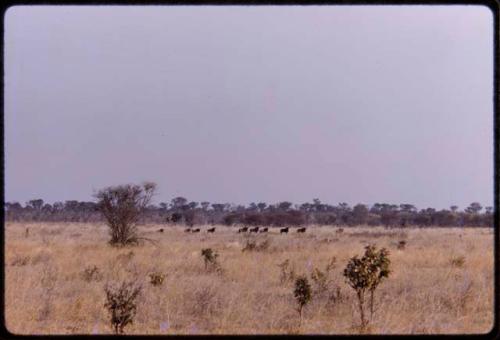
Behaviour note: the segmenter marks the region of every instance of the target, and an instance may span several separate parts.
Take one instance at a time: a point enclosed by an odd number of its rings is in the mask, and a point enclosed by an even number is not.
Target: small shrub
[[[31,262],[32,265],[37,265],[41,263],[45,264],[50,262],[52,258],[51,254],[48,252],[43,250],[38,252],[32,257]]]
[[[25,238],[28,238],[29,236],[29,228],[28,226],[25,230]]]
[[[285,261],[277,265],[280,267],[280,283],[284,283],[288,281],[294,281],[296,277],[296,274],[294,269],[290,264],[289,258],[285,260]]]
[[[297,310],[299,314],[299,328],[302,322],[302,312],[305,305],[310,302],[312,295],[311,291],[311,287],[306,276],[299,276],[295,281],[294,296],[298,305]]]
[[[58,270],[56,266],[49,264],[45,264],[42,268],[40,284],[43,292],[40,307],[39,313],[37,317],[37,321],[44,321],[48,319],[52,311],[52,307],[54,299],[54,292],[57,286]]]
[[[344,298],[341,292],[341,287],[337,286],[332,289],[328,291],[327,301],[326,306],[327,308],[332,309],[338,303],[344,300]]]
[[[158,286],[163,284],[165,278],[165,274],[163,274],[158,272],[154,272],[149,274],[150,282],[153,286]]]
[[[257,245],[256,241],[254,240],[246,240],[245,245],[242,249],[242,252],[249,251],[254,251],[256,249]]]
[[[269,239],[268,241],[267,239],[260,243],[261,244],[258,243],[254,240],[247,240],[244,247],[242,248],[242,252],[249,251],[264,251],[268,249],[270,244]]]
[[[193,314],[198,317],[210,317],[217,314],[221,307],[220,302],[218,298],[217,290],[211,286],[202,286],[195,290],[193,296],[192,307],[191,309]]]
[[[466,256],[457,256],[459,257],[455,257],[450,260],[450,264],[454,267],[461,268],[464,266],[466,258],[464,257]]]
[[[267,239],[266,239],[257,246],[257,250],[260,251],[264,251],[268,250],[270,245],[270,241]]]
[[[472,299],[473,287],[473,281],[471,280],[464,280],[464,282],[460,285],[461,287],[459,294],[458,303],[460,307],[460,308],[465,309],[467,302]]]
[[[365,317],[364,309],[365,297],[366,292],[370,292],[370,316],[373,317],[373,305],[374,293],[379,284],[390,275],[389,267],[390,263],[389,257],[389,252],[384,248],[377,251],[374,245],[369,245],[365,247],[365,255],[360,259],[356,256],[350,259],[344,271],[347,282],[356,292],[359,304],[359,308],[361,321],[361,328],[363,329],[368,325],[368,321]]]
[[[20,256],[16,255],[13,259],[11,263],[12,266],[23,266],[27,265],[30,261],[30,257],[28,256]]]
[[[205,248],[207,249],[202,249],[201,254],[204,260],[205,268],[206,271],[213,272],[211,271],[221,272],[221,268],[219,263],[217,259],[219,255],[218,253],[210,248]]]
[[[116,260],[122,262],[122,263],[126,263],[132,259],[135,255],[136,254],[132,251],[127,252],[129,253],[123,254],[119,254],[116,258]]]
[[[140,285],[139,287],[135,282],[128,282],[124,281],[119,285],[106,285],[104,289],[106,294],[106,302],[104,306],[107,308],[111,316],[110,321],[111,325],[114,330],[115,334],[124,334],[124,327],[132,323],[137,311],[136,300],[142,289]]]
[[[314,291],[316,295],[321,295],[328,291],[329,287],[332,282],[329,277],[331,272],[335,267],[336,262],[336,258],[332,256],[332,258],[323,271],[318,268],[314,268],[311,274],[311,278],[313,282],[315,287]]]
[[[93,265],[95,266],[88,266],[83,270],[82,275],[82,279],[87,282],[98,281],[100,281],[103,277],[99,270],[97,266]]]

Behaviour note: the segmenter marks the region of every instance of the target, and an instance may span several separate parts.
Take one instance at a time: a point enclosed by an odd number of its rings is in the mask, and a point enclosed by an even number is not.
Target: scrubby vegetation
[[[130,282],[124,281],[118,284],[107,284],[104,288],[106,296],[106,301],[104,305],[108,310],[110,314],[110,322],[115,334],[123,334],[125,326],[131,324],[137,312],[137,305],[136,300],[142,289],[136,282]]]
[[[139,226],[140,234],[158,241],[131,247],[110,247],[108,227],[102,224],[41,224],[6,223],[5,264],[6,327],[13,333],[23,334],[356,334],[360,332],[359,299],[343,272],[355,254],[362,263],[364,257],[382,261],[384,253],[390,260],[390,276],[382,275],[383,266],[377,267],[375,278],[385,278],[365,285],[364,312],[369,323],[363,332],[377,334],[479,333],[489,331],[493,321],[493,231],[489,228],[441,228],[393,230],[373,227],[347,228],[340,234],[330,227],[309,226],[306,236],[292,232],[287,235],[279,234],[279,228],[270,228],[269,233],[248,235],[239,233],[233,228],[217,226],[215,234],[207,234],[208,225],[202,225],[200,234],[185,233],[182,226],[166,228],[164,233],[158,233],[159,225]],[[264,251],[242,251],[249,243],[261,244],[267,239],[271,245]],[[294,296],[297,287],[298,296],[308,290],[311,298],[302,300]],[[402,251],[397,247],[403,238],[409,245]],[[375,242],[376,247],[367,252],[367,246]],[[121,289],[123,282],[135,282],[125,288]],[[298,308],[302,305],[300,328]],[[29,238],[24,237],[27,227],[30,231]],[[383,247],[391,253],[381,252]]]

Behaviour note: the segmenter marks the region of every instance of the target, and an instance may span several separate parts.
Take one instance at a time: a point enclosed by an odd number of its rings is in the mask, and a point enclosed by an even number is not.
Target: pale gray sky
[[[156,203],[181,195],[195,201],[228,202],[246,204],[255,201],[275,202],[285,200],[300,203],[317,198],[329,203],[412,203],[420,207],[446,208],[455,203],[462,208],[474,200],[490,206],[493,200],[493,21],[490,9],[480,6],[203,6],[197,7],[27,6],[9,8],[5,18],[5,200],[23,202],[38,197],[50,202],[70,199],[91,200],[93,190],[110,185],[151,180],[160,185]]]

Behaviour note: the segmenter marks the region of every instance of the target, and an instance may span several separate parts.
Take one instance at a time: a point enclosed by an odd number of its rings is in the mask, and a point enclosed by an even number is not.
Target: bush
[[[294,296],[298,305],[297,310],[299,314],[299,328],[302,322],[302,312],[305,305],[310,302],[312,296],[311,291],[311,287],[306,276],[300,276],[295,280]]]
[[[314,293],[315,291],[315,295],[321,295],[326,292],[327,292],[332,281],[329,279],[329,275],[334,268],[335,268],[336,258],[332,256],[332,258],[323,271],[318,268],[314,268],[311,274],[311,278],[315,286]]]
[[[457,256],[459,257],[455,257],[450,260],[450,264],[454,267],[461,268],[464,266],[466,258],[464,257],[466,256]]]
[[[213,272],[211,271],[221,272],[221,268],[219,263],[217,259],[219,255],[218,253],[210,248],[205,248],[207,249],[202,249],[201,254],[204,260],[205,268],[206,271]]]
[[[121,246],[132,244],[137,244],[139,239],[136,226],[141,216],[150,202],[154,193],[156,188],[156,184],[147,182],[141,186],[129,184],[125,185],[110,187],[101,190],[94,196],[98,199],[97,208],[103,215],[110,230],[110,234],[111,238],[109,244]]]
[[[150,282],[153,286],[158,286],[163,284],[165,278],[165,274],[163,274],[158,272],[154,272],[149,274]]]
[[[407,241],[402,240],[400,241],[399,242],[397,246],[397,249],[401,250],[405,249],[407,243],[405,242]]]
[[[211,285],[206,286],[202,285],[202,286],[196,288],[196,290],[192,293],[193,299],[191,303],[191,310],[194,316],[198,317],[202,317],[210,318],[218,314],[219,311],[222,307],[217,291],[216,287],[210,286]]]
[[[296,276],[295,270],[290,264],[289,258],[285,260],[285,261],[277,265],[280,267],[280,283],[284,283],[288,281],[292,281],[295,280]]]
[[[23,266],[27,265],[30,261],[30,257],[28,256],[22,256],[16,255],[13,259],[11,263],[11,266]]]
[[[377,252],[374,245],[369,245],[365,247],[365,255],[360,259],[356,256],[350,259],[344,271],[344,275],[347,279],[347,283],[356,291],[358,300],[361,320],[361,328],[365,328],[368,324],[368,320],[366,320],[364,311],[365,295],[366,291],[370,293],[370,316],[373,317],[373,305],[374,293],[379,284],[386,278],[389,276],[390,272],[389,268],[390,264],[389,253],[384,247]]]
[[[102,275],[99,270],[97,266],[93,265],[95,266],[87,266],[82,273],[82,279],[87,282],[98,281],[100,281],[102,279]]]
[[[270,244],[269,240],[265,239],[267,240],[265,240],[259,244],[257,241],[253,240],[247,240],[244,247],[242,248],[242,252],[249,251],[264,251],[268,249]]]
[[[127,252],[129,253],[124,253],[117,255],[116,260],[123,263],[124,264],[130,261],[135,255],[136,254],[132,251]]]
[[[113,327],[115,334],[124,334],[124,327],[132,323],[137,311],[136,300],[142,289],[140,285],[139,287],[135,282],[128,282],[124,281],[119,285],[105,285],[106,301],[105,306],[108,310],[111,316],[110,321],[112,327]]]

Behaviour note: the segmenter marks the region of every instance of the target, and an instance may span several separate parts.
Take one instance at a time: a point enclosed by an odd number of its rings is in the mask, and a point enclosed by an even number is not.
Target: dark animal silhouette
[[[304,226],[303,228],[301,228],[297,229],[297,232],[300,233],[305,233],[306,229]]]
[[[192,229],[190,228],[188,228],[183,231],[185,232],[192,232]]]
[[[162,228],[157,231],[163,233],[164,231],[164,229]]]
[[[206,230],[208,231],[206,232],[210,233],[214,233],[215,231],[215,227],[212,228]]]
[[[266,227],[266,228],[261,229],[260,228],[259,233],[264,233],[268,232],[268,228]]]
[[[200,229],[198,228],[194,229],[193,228],[192,233],[194,233],[200,232]]]
[[[345,230],[342,228],[338,228],[340,229],[336,230],[336,233],[341,233]]]
[[[250,233],[254,232],[257,233],[259,229],[259,227],[254,227],[256,228],[250,228],[249,231]]]
[[[238,231],[238,233],[245,232],[249,231],[248,230],[248,227],[242,227],[244,228],[239,228]]]
[[[283,233],[288,233],[289,229],[288,227],[286,228],[284,228],[280,229],[280,234]]]

